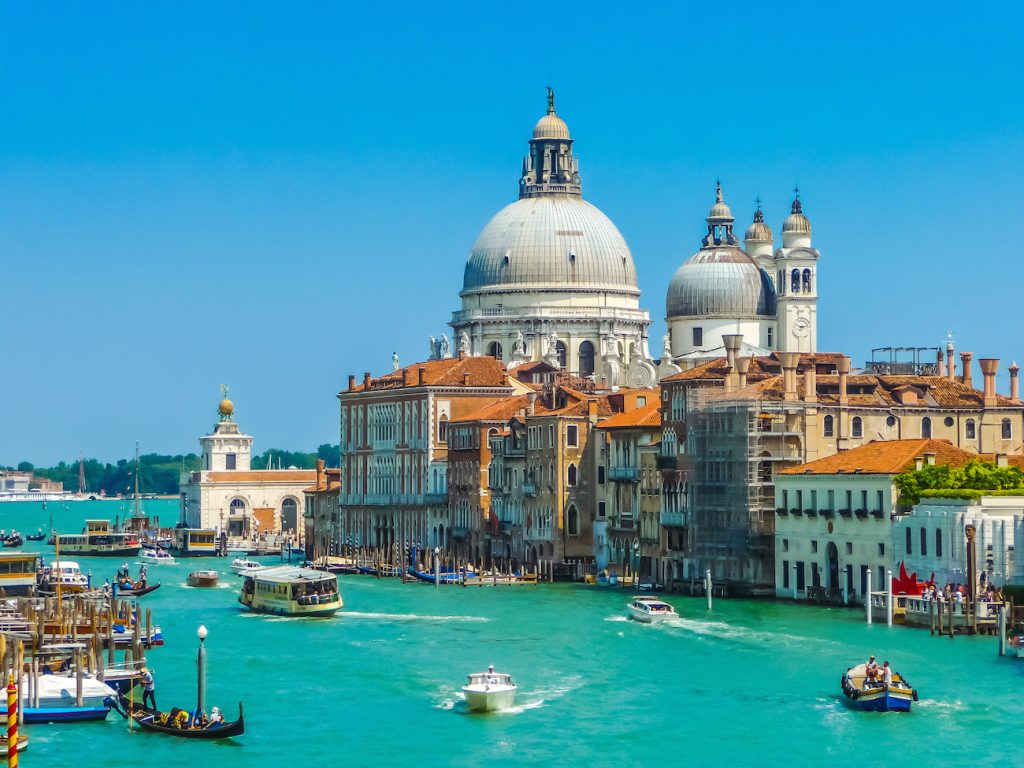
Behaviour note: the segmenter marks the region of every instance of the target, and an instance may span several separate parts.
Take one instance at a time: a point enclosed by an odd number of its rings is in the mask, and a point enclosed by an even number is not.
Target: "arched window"
[[[921,543],[920,553],[923,557],[927,555],[927,531],[923,526],[920,530],[920,545]]]
[[[791,291],[794,295],[800,293],[801,278],[801,274],[799,269],[793,269],[791,275]]]
[[[863,437],[863,421],[861,417],[857,416],[852,418],[851,427],[851,436],[854,438],[859,438]]]
[[[942,556],[942,536],[941,529],[937,528],[935,532],[935,551],[936,557],[941,558]]]
[[[785,272],[782,270],[778,270],[777,281],[777,291],[779,295],[785,295],[785,289],[786,285],[785,276]]]
[[[502,345],[497,341],[491,343],[488,347],[488,356],[492,357],[498,360],[502,360]]]
[[[828,437],[834,436],[834,417],[831,415],[825,415],[823,422],[823,436]]]
[[[438,427],[438,441],[441,443],[447,443],[448,439],[448,419],[447,415],[442,414],[439,420]]]
[[[967,419],[965,423],[965,438],[972,440],[976,438],[976,424],[974,419]]]
[[[577,510],[574,506],[570,506],[567,517],[567,521],[568,535],[575,536],[579,535],[579,514]]]
[[[589,376],[593,374],[595,369],[595,349],[593,344],[589,341],[584,341],[579,345],[578,360],[579,376]]]
[[[1001,424],[1001,435],[1002,439],[1007,440],[1012,439],[1012,426],[1010,418],[1003,418]]]
[[[575,464],[570,464],[567,471],[567,485],[571,487],[576,486],[577,482],[577,468]]]
[[[932,438],[932,426],[930,417],[923,417],[921,423],[921,438]]]
[[[802,273],[802,293],[809,293],[812,291],[811,282],[811,271],[809,268],[805,268]]]
[[[906,555],[912,555],[912,531],[908,526],[905,530],[905,543]]]
[[[558,341],[556,344],[556,349],[559,367],[564,369],[566,367],[567,357],[567,348],[564,342]]]
[[[297,514],[298,506],[296,499],[288,497],[284,499],[281,506],[282,532],[293,532],[298,530],[298,516]]]
[[[247,505],[244,499],[236,498],[230,502],[230,514],[244,514]]]

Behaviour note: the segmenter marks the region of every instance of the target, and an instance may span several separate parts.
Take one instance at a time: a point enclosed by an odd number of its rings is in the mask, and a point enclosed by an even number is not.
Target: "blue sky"
[[[308,448],[337,439],[337,393],[349,373],[388,371],[393,350],[407,363],[423,357],[428,334],[440,334],[457,305],[465,257],[488,217],[515,198],[521,157],[551,82],[576,142],[586,197],[613,218],[634,253],[657,353],[664,327],[664,295],[674,269],[698,248],[717,177],[743,229],[760,194],[769,224],[779,233],[797,182],[820,250],[819,346],[863,360],[876,345],[938,345],[952,328],[960,349],[1022,363],[1015,243],[1024,199],[1024,72],[1016,6],[988,3],[981,13],[961,5],[869,3],[502,4],[182,3],[18,3],[0,2],[0,321],[2,344],[0,463],[130,455],[137,439],[145,452],[184,452],[213,424],[219,384],[230,383],[240,424],[265,447]]]

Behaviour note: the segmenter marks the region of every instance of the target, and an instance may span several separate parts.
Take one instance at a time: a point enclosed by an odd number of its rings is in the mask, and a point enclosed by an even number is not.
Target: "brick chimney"
[[[952,342],[948,342],[946,349],[946,373],[947,379],[951,381],[955,380],[955,368],[954,347]]]
[[[986,408],[995,407],[997,403],[996,396],[996,376],[999,363],[998,359],[983,358],[978,360],[983,374],[984,398],[984,405]]]
[[[1009,368],[1010,382],[1010,396],[1014,401],[1019,400],[1018,375],[1020,369],[1014,361]]]
[[[747,386],[747,377],[751,363],[751,358],[741,358],[736,359],[736,368],[738,375],[738,387],[742,389]]]
[[[402,383],[403,387],[409,386],[409,368],[402,368]]]
[[[323,459],[318,458],[316,461],[316,486],[318,489],[324,487],[323,483],[325,464]]]
[[[937,349],[937,358],[936,367],[937,375],[941,376],[945,376],[945,368],[944,357],[941,349]]]
[[[424,386],[425,380],[425,374],[426,368],[423,366],[418,367],[417,384],[419,386]]]
[[[800,354],[796,352],[779,352],[777,355],[781,363],[783,371],[784,401],[796,401],[798,398],[796,387],[796,370],[799,363]]]
[[[364,372],[363,387],[366,390],[370,389],[371,383],[371,376],[370,372]]]
[[[470,371],[463,371],[462,384],[465,388],[470,386]]]
[[[836,362],[836,367],[839,379],[839,406],[845,406],[848,404],[847,380],[851,367],[851,362],[849,356],[840,356]]]
[[[726,391],[732,391],[738,387],[738,376],[736,363],[742,343],[743,338],[742,334],[724,334],[722,337],[724,346],[726,351],[726,358],[728,369],[726,376],[725,385]]]
[[[527,396],[529,405],[528,412],[530,416],[534,416],[536,411],[537,392],[529,392]]]
[[[962,376],[962,383],[968,386],[973,386],[972,381],[971,360],[972,362],[973,353],[969,352],[963,352],[961,355],[962,367],[963,371]]]
[[[804,400],[807,403],[817,403],[816,378],[816,359],[812,353],[811,355],[806,356],[805,360],[804,383],[805,387]]]
[[[351,391],[355,388],[356,384],[355,385],[356,377],[350,373],[348,376],[348,391],[352,392]]]

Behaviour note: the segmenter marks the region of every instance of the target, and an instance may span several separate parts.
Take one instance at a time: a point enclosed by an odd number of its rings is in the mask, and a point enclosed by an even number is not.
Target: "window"
[[[599,485],[604,485],[606,480],[606,470],[604,464],[598,466],[598,470],[597,475]]]
[[[773,344],[773,330],[770,326],[767,330],[767,346],[770,350]]]
[[[554,448],[555,440],[554,431],[555,429],[554,424],[550,424],[548,432],[548,448]]]
[[[834,489],[830,489],[827,491],[828,501],[828,510],[835,512],[835,493]]]
[[[861,509],[867,511],[868,507],[868,490],[861,490]]]
[[[800,269],[793,269],[791,273],[791,293],[796,294],[800,293]]]
[[[796,564],[796,586],[798,591],[805,589],[805,571],[804,562],[798,561]]]
[[[878,556],[880,557],[884,557],[885,555],[885,544],[881,542],[879,543],[878,544]]]
[[[489,356],[498,360],[502,360],[502,345],[498,342],[492,342],[488,348],[488,356]]]
[[[227,470],[236,470],[236,454],[232,453],[228,453],[225,457],[225,465]]]
[[[976,424],[974,419],[967,419],[965,423],[965,438],[970,440],[976,439]]]
[[[782,585],[784,589],[790,589],[790,574],[789,561],[785,559],[782,564],[782,569],[783,583]]]
[[[570,464],[567,471],[567,485],[571,487],[576,486],[577,482],[577,468],[575,464]]]
[[[580,376],[589,376],[593,374],[595,369],[595,349],[593,344],[589,341],[584,341],[579,345],[578,358],[578,366]]]
[[[637,408],[642,408],[646,406],[647,400],[645,396],[638,396],[636,402]]]
[[[895,426],[896,422],[896,418],[891,415],[887,417],[885,422],[887,427],[891,427]]]
[[[927,531],[923,526],[920,530],[920,541],[921,545],[920,554],[923,556],[927,556]]]
[[[853,553],[853,546],[852,542],[846,542],[845,547],[845,551],[846,555],[852,555]]]
[[[851,436],[854,438],[859,438],[863,437],[863,421],[861,417],[857,416],[852,419],[851,426]]]
[[[935,551],[936,557],[941,558],[942,556],[942,537],[941,530],[937,528],[935,532]]]
[[[564,342],[558,341],[556,344],[556,350],[559,367],[564,369],[566,367],[567,357],[567,348]]]
[[[703,331],[702,327],[694,327],[692,330],[692,342],[693,346],[698,347],[702,346],[703,342]]]
[[[571,424],[566,426],[566,445],[569,447],[578,447],[578,426]]]
[[[945,427],[953,427],[955,422],[953,418],[949,416],[944,418],[943,423]]]
[[[820,587],[820,576],[819,565],[816,561],[811,563],[812,573],[812,586],[816,587]]]
[[[811,552],[813,553],[817,553],[818,551],[818,544],[817,540],[812,540],[811,543]]]
[[[782,541],[782,548],[783,552],[788,552],[789,550],[789,542],[788,538],[783,538]]]
[[[448,419],[446,415],[441,415],[438,425],[438,439],[439,443],[447,443],[448,439]]]
[[[1002,439],[1007,440],[1012,439],[1012,429],[1011,420],[1008,418],[1003,418],[1001,424],[1001,435]]]
[[[905,529],[905,549],[908,556],[912,554],[912,532],[909,527]]]
[[[805,268],[802,273],[802,291],[805,293],[810,293],[812,289],[811,275],[811,271],[809,268]]]
[[[579,535],[579,514],[576,508],[574,506],[569,508],[567,519],[568,531],[568,535],[575,536]]]
[[[834,417],[831,415],[825,415],[823,422],[823,437],[830,437],[834,436]]]
[[[931,438],[932,434],[932,426],[930,417],[923,417],[921,423],[921,438]]]
[[[598,501],[598,518],[606,518],[606,501]]]
[[[852,490],[845,491],[845,495],[846,509],[851,510],[853,509],[852,500]]]

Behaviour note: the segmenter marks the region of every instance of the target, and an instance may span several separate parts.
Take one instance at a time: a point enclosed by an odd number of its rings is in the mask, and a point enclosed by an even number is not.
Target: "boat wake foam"
[[[453,622],[457,621],[468,622],[489,622],[489,618],[483,617],[456,615],[430,615],[408,614],[398,614],[347,611],[342,614],[346,617],[399,621],[420,621]]]

